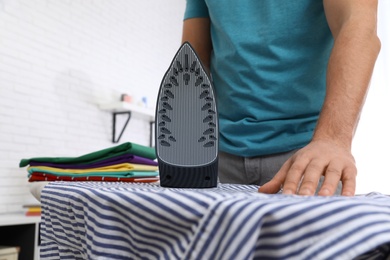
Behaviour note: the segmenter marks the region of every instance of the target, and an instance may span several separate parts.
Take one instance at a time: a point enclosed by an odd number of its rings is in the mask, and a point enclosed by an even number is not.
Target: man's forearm
[[[380,42],[376,34],[376,27],[363,24],[365,21],[355,21],[351,19],[344,24],[335,36],[335,41],[333,50],[328,64],[327,81],[327,92],[318,123],[312,140],[329,139],[349,149],[351,148],[352,139],[356,128],[365,99],[373,70],[380,48]]]

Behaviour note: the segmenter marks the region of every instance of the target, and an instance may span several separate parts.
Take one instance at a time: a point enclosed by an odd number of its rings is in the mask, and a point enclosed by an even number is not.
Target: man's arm
[[[308,145],[300,150],[287,161],[271,181],[260,188],[259,192],[274,193],[283,187],[283,194],[290,194],[313,195],[316,190],[320,176],[325,175],[324,182],[318,194],[326,196],[334,194],[338,183],[341,179],[343,186],[341,195],[352,196],[355,192],[357,170],[351,151],[352,140],[356,129],[367,92],[375,62],[380,50],[380,42],[376,34],[377,16],[377,0],[323,0],[328,23],[334,38],[334,44],[328,64],[326,96],[312,140]]]
[[[189,42],[194,49],[198,55],[203,64],[208,71],[210,68],[210,56],[212,48],[211,38],[210,33],[210,18],[191,18],[185,20],[183,24],[182,43]]]

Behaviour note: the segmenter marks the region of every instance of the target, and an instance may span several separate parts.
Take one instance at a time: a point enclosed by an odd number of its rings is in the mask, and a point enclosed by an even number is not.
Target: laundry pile
[[[19,167],[27,167],[29,182],[42,181],[78,181],[139,182],[154,182],[159,181],[158,164],[155,160],[156,158],[155,149],[150,147],[128,142],[115,146],[76,157],[38,157],[27,159],[22,159],[19,164]]]

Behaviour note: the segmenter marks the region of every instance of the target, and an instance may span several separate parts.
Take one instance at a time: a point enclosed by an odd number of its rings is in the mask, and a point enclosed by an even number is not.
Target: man
[[[352,142],[380,46],[376,31],[377,0],[299,0],[293,1],[259,0],[187,0],[182,41],[189,41],[211,73],[216,91],[220,130],[219,178],[221,182],[229,182],[261,185],[259,192],[275,193],[282,189],[284,194],[314,195],[317,189],[318,195],[327,196],[335,194],[342,183],[341,195],[352,196],[355,192],[357,170],[351,151]]]

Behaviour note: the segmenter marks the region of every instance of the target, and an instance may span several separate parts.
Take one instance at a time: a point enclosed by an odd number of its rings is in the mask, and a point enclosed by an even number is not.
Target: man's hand
[[[321,176],[324,176],[324,182],[317,195],[326,196],[334,195],[340,180],[342,183],[342,195],[347,196],[353,196],[355,192],[357,170],[355,165],[355,161],[349,149],[345,148],[341,145],[328,140],[317,140],[312,142],[305,147],[297,151],[292,157],[287,160],[272,180],[259,188],[259,192],[266,193],[277,193],[283,187],[283,194],[314,195],[318,185]]]
[[[314,195],[321,175],[325,176],[324,182],[318,194],[326,196],[334,193],[338,183],[341,179],[343,185],[342,195],[351,196],[355,194],[356,176],[357,172],[354,160],[351,154],[351,144],[365,99],[375,62],[380,49],[380,41],[376,34],[377,0],[368,1],[362,0],[323,0],[326,17],[334,39],[334,44],[329,60],[326,81],[326,94],[322,109],[310,144],[300,150],[287,161],[271,181],[260,188],[259,192],[276,193],[282,186],[284,194]]]

